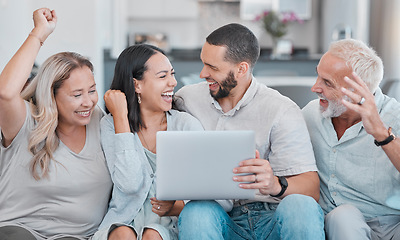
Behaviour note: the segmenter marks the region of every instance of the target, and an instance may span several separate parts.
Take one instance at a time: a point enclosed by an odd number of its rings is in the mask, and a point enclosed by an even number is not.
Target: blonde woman
[[[6,66],[0,76],[0,123],[1,133],[0,156],[0,239],[88,239],[96,230],[106,212],[111,188],[111,182],[100,143],[100,128],[99,123],[103,113],[97,105],[98,97],[90,61],[75,53],[66,52],[53,55],[42,64],[36,77],[24,88],[37,54],[43,43],[54,30],[57,20],[56,12],[45,8],[34,11],[33,18],[35,27],[17,52]]]

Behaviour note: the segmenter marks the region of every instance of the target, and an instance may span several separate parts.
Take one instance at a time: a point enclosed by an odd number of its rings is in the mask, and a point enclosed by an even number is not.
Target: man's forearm
[[[306,172],[301,174],[288,177],[287,178],[288,183],[288,187],[286,191],[283,195],[282,198],[288,195],[293,194],[301,194],[306,195],[312,197],[318,202],[320,193],[320,184],[318,174],[317,172]]]

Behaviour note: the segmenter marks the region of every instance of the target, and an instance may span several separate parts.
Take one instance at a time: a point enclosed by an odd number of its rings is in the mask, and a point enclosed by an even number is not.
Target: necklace
[[[139,133],[141,135],[145,145],[145,148],[154,153],[154,151],[156,147],[156,145],[152,148],[150,148],[146,141],[145,137],[144,136],[140,130]]]
[[[141,136],[143,140],[143,142],[145,146],[145,148],[154,153],[155,153],[156,148],[156,144],[151,148],[150,148],[148,143],[147,143],[146,139],[143,134],[141,129],[140,131],[139,129],[139,132],[138,132]],[[164,115],[160,123],[159,129],[155,132],[159,132],[157,131],[161,130],[162,126],[166,119],[166,116]]]

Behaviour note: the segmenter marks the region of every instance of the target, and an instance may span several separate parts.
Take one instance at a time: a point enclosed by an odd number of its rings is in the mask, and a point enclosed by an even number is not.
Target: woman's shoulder
[[[35,127],[35,121],[32,112],[35,106],[31,103],[27,101],[25,101],[26,113],[25,119],[23,124],[19,130],[17,134],[7,148],[8,149],[19,147],[23,144],[27,143],[28,141],[29,136],[31,132]],[[3,139],[2,138],[1,128],[0,130],[0,148],[4,148],[4,147],[2,143]]]
[[[112,127],[113,129],[114,125],[113,116],[112,117],[111,113],[110,113],[103,115],[100,121],[100,125],[102,129],[103,128],[108,127],[106,128]]]
[[[190,114],[186,112],[173,109],[172,109],[166,114],[170,114],[171,117],[176,121],[197,121],[197,119]]]
[[[99,106],[97,104],[94,108],[94,109],[92,113],[92,121],[100,122],[100,120],[106,115],[105,111]]]
[[[105,114],[104,110],[102,109],[97,105],[96,105],[93,110],[91,114],[91,117],[90,122],[87,126],[89,129],[89,131],[95,131],[95,132],[99,131],[100,126],[100,122],[102,118]]]
[[[188,113],[172,109],[167,113],[168,119],[170,122],[169,127],[171,127],[171,130],[203,130],[203,128],[199,120],[194,117]]]

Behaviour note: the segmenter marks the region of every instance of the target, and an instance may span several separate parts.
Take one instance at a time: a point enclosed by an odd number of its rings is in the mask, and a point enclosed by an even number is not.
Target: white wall
[[[371,31],[370,36],[371,40],[371,44],[383,60],[384,68],[384,79],[380,86],[384,87],[386,83],[390,83],[390,81],[397,81],[392,84],[391,88],[387,94],[392,97],[394,97],[400,102],[400,66],[399,68],[400,60],[400,26],[399,28],[400,17],[398,13],[400,12],[400,0],[386,0],[384,1],[372,1],[371,9],[376,9],[371,16]]]
[[[32,12],[26,7],[20,7],[29,5],[29,0],[0,0],[0,66],[0,70],[2,70],[6,64],[26,38],[33,26],[32,16]]]
[[[385,0],[382,9],[382,19],[383,23],[378,34],[380,37],[380,42],[378,46],[382,54],[382,58],[385,66],[385,78],[390,79],[400,79],[400,66],[399,68],[400,60],[400,17],[399,13],[400,11],[400,0]]]
[[[204,44],[206,36],[219,27],[228,23],[237,22],[245,25],[252,30],[259,40],[261,47],[267,48],[272,46],[272,40],[262,27],[261,23],[250,20],[244,20],[240,18],[240,1],[234,2],[213,1],[215,2],[200,1],[198,4],[197,17],[174,17],[157,18],[155,17],[150,19],[135,15],[134,12],[136,4],[130,4],[128,9],[131,13],[129,18],[128,31],[130,34],[141,33],[156,33],[160,32],[168,35],[170,48],[186,49],[195,48],[200,48]],[[305,21],[304,24],[290,24],[288,34],[284,37],[291,40],[296,48],[308,48],[310,53],[318,53],[319,47],[319,36],[318,32],[319,24],[319,0],[312,0],[312,14],[311,19]],[[260,13],[264,10],[259,9]]]
[[[370,27],[369,23],[370,15],[370,0],[323,0],[321,4],[321,22],[322,20],[321,32],[320,34],[322,38],[322,52],[326,52],[328,49],[330,44],[333,39],[332,36],[334,29],[340,26],[349,26],[352,32],[352,38],[361,40],[368,44],[369,42],[369,31]]]
[[[135,5],[131,4],[131,0],[0,0],[0,72],[25,39],[33,26],[32,13],[36,8],[46,6],[57,11],[59,20],[56,30],[45,43],[38,56],[37,61],[40,65],[48,56],[61,51],[74,51],[89,57],[95,66],[95,75],[100,97],[104,92],[104,86],[103,49],[112,49],[114,58],[126,47],[126,40],[128,33],[143,32],[163,32],[168,34],[172,48],[200,48],[203,44],[206,36],[217,27],[229,22],[241,22],[249,27],[259,38],[262,47],[271,47],[271,39],[256,22],[241,20],[239,16],[240,11],[238,3],[214,3],[200,2],[198,8],[197,17],[177,16],[179,17],[170,16],[166,19],[148,19],[136,18],[132,12]],[[400,0],[391,0],[379,1],[373,0],[371,10],[370,33],[371,44],[382,58],[385,66],[385,78],[400,78],[400,69],[397,65],[400,61],[400,28],[398,27],[400,6]],[[326,16],[319,12],[322,3],[329,2],[332,6],[328,11],[336,9],[352,17],[353,12],[345,10],[356,7],[363,2],[371,0],[312,0],[312,18],[302,25],[297,24],[290,27],[287,37],[293,40],[295,47],[307,47],[311,53],[318,53],[323,50],[322,38],[325,32],[330,36],[331,32],[323,27],[319,28],[321,20]],[[333,16],[333,18],[342,19],[342,17]],[[349,17],[350,21],[355,21],[353,18]]]
[[[66,1],[56,0],[0,0],[0,70],[2,70],[8,61],[26,38],[33,27],[32,14],[34,10],[42,7],[46,7],[56,10],[58,18],[58,22],[55,30],[45,42],[38,55],[37,62],[39,65],[50,56],[56,53],[64,51],[72,51],[77,52],[89,58],[93,64],[95,69],[94,73],[99,94],[99,104],[103,104],[104,83],[103,52],[104,47],[111,45],[111,35],[110,24],[105,24],[112,21],[110,12],[111,6],[110,0],[70,0]]]

